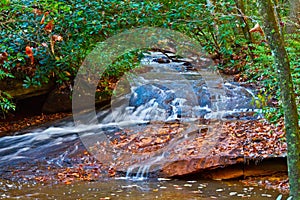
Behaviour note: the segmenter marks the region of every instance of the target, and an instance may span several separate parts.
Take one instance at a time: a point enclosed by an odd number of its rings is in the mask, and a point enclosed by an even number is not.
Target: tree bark
[[[247,21],[246,12],[244,1],[245,0],[235,0],[235,3],[238,10],[238,14],[242,16],[240,18],[241,26],[244,22],[245,26],[242,26],[242,29],[245,39],[249,40],[248,41],[248,43],[250,43],[254,44],[254,40],[250,31],[249,25]],[[253,61],[254,57],[252,50],[251,49],[251,48],[249,48],[250,56]]]
[[[273,1],[269,0],[259,0],[259,7],[260,13],[262,17],[263,23],[263,28],[265,32],[266,38],[269,43],[275,62],[275,67],[277,71],[278,79],[280,82],[280,88],[282,104],[284,112],[284,117],[286,134],[286,138],[288,146],[288,165],[290,189],[290,194],[294,200],[300,200],[300,140],[298,118],[297,108],[295,100],[293,85],[290,69],[290,65],[287,53],[284,46],[284,41],[282,36],[280,33],[280,29],[278,25],[278,21],[275,14]]]
[[[249,32],[250,28],[249,27],[249,23],[248,25],[247,19],[245,15],[246,13],[244,4],[243,0],[235,0],[235,3],[238,10],[238,14],[241,15],[240,20],[240,21],[242,25],[244,22],[245,26],[241,28],[243,29],[242,30],[245,37],[247,39],[252,43],[254,43],[254,41],[252,37],[251,32]]]

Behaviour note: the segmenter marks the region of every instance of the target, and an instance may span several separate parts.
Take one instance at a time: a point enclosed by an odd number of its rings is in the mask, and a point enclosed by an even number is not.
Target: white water
[[[189,125],[183,132],[171,141],[163,148],[159,150],[150,156],[139,154],[131,154],[120,149],[115,148],[111,146],[104,148],[99,152],[89,151],[97,155],[100,162],[107,162],[116,165],[122,163],[118,158],[124,156],[131,165],[128,168],[126,177],[130,179],[144,179],[149,176],[149,173],[159,170],[162,165],[174,159],[169,157],[169,152],[174,150],[178,145],[187,140],[198,136],[192,132],[200,128],[197,120],[199,117],[199,113],[207,113],[202,118],[213,120],[218,120],[221,122],[210,125],[208,134],[212,140],[207,143],[206,148],[200,151],[204,157],[214,145],[214,141],[221,133],[218,128],[225,117],[249,111],[253,109],[249,103],[255,96],[249,89],[229,83],[224,83],[223,79],[215,72],[208,70],[202,70],[190,72],[179,72],[169,69],[170,65],[176,67],[182,64],[175,63],[165,64],[157,64],[156,62],[146,61],[147,67],[153,67],[153,70],[146,73],[137,73],[133,76],[127,77],[127,82],[120,82],[116,90],[117,96],[113,96],[111,111],[107,110],[99,111],[97,116],[100,120],[98,124],[88,125],[74,126],[71,119],[65,121],[61,123],[31,131],[22,135],[8,136],[0,138],[0,165],[3,166],[19,161],[45,160],[49,163],[53,163],[59,167],[63,166],[69,155],[74,154],[78,151],[82,142],[87,150],[95,145],[110,142],[110,134],[123,129],[135,129],[140,125],[152,127],[151,123],[162,122],[162,127],[165,122],[177,120],[177,123],[184,123]],[[136,90],[141,86],[148,85],[155,85],[154,89],[158,92],[161,99],[170,98],[168,103],[161,103],[155,98],[150,99],[137,107],[129,106],[130,98],[136,95]],[[201,87],[210,94],[211,105],[200,106],[198,100],[199,97],[195,94],[193,85]],[[130,90],[125,90],[127,86]],[[204,86],[201,82],[205,82]]]
[[[151,171],[158,170],[160,166],[167,162],[171,162],[166,153],[175,148],[179,144],[194,137],[188,134],[197,129],[195,120],[200,117],[196,113],[202,110],[207,111],[207,113],[204,117],[205,119],[216,120],[220,122],[210,126],[208,135],[211,135],[210,141],[206,142],[205,148],[201,150],[203,155],[206,156],[205,152],[209,153],[209,149],[213,148],[215,141],[221,133],[219,128],[224,116],[238,114],[248,109],[249,105],[235,105],[233,110],[228,110],[228,104],[236,103],[234,97],[228,97],[226,91],[230,90],[234,94],[238,94],[249,99],[249,96],[255,97],[251,91],[245,88],[228,83],[225,83],[219,74],[215,72],[206,69],[195,72],[181,72],[182,77],[178,78],[174,78],[174,72],[164,67],[173,67],[174,63],[162,64],[157,64],[156,62],[152,62],[151,57],[144,61],[144,65],[145,65],[155,68],[151,72],[135,75],[131,84],[131,94],[137,95],[134,93],[138,86],[151,83],[158,83],[166,86],[177,96],[170,104],[173,111],[173,115],[169,116],[165,113],[163,109],[160,109],[154,98],[148,102],[129,114],[125,115],[125,118],[130,118],[139,119],[139,118],[156,121],[166,121],[179,119],[182,122],[190,122],[190,129],[185,131],[182,135],[177,138],[173,139],[171,143],[164,148],[164,150],[149,159],[130,166],[127,171],[126,178],[142,180],[148,177],[152,165],[157,167]],[[203,86],[209,93],[212,103],[211,107],[206,106],[202,107],[198,105],[197,96],[189,95],[194,92],[191,86],[192,82],[197,80],[187,81],[184,77],[191,75],[201,75],[205,82],[205,86]],[[180,118],[178,115],[180,109],[185,110],[186,116]],[[165,92],[163,91],[160,97],[165,98]],[[181,88],[186,89],[185,93],[183,93]],[[185,85],[183,88],[180,84],[180,82]],[[118,113],[125,113],[124,110]],[[176,62],[175,66],[179,66]],[[176,82],[176,86],[172,85]],[[154,77],[160,77],[158,79]]]

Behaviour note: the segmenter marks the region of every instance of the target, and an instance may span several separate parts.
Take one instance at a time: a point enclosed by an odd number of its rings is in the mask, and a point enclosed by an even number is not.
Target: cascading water
[[[71,157],[85,148],[90,147],[90,151],[102,162],[114,166],[120,171],[127,171],[127,178],[141,180],[147,177],[152,173],[159,170],[165,163],[179,159],[176,155],[181,149],[183,143],[201,136],[201,130],[207,129],[209,141],[204,142],[204,148],[199,150],[202,156],[206,156],[215,143],[214,139],[220,134],[219,128],[222,119],[232,118],[245,111],[256,108],[251,104],[254,95],[246,88],[230,83],[225,83],[219,75],[206,69],[189,70],[185,61],[159,63],[155,61],[166,55],[161,53],[151,53],[142,60],[140,68],[123,77],[119,82],[111,103],[111,109],[100,110],[97,115],[100,122],[96,125],[83,125],[75,127],[71,119],[62,122],[48,128],[42,128],[20,135],[0,137],[0,174],[12,173],[8,166],[27,163],[29,169],[36,162],[42,162],[46,161],[46,165],[54,165],[59,167],[72,165]],[[108,139],[112,142],[121,140],[126,136],[127,142],[114,145],[103,145]],[[215,122],[208,125],[200,123],[198,119],[207,119]],[[134,142],[138,142],[146,151],[140,151],[134,148]],[[146,149],[155,144],[157,149],[151,152]],[[80,142],[85,139],[85,147]]]
[[[242,109],[253,109],[251,102],[253,94],[242,87],[236,86],[229,83],[223,84],[224,82],[220,75],[207,69],[202,69],[190,71],[184,66],[185,62],[175,62],[169,61],[163,64],[155,62],[156,60],[167,59],[163,53],[153,53],[141,61],[144,73],[131,73],[120,82],[116,90],[117,97],[113,98],[112,105],[114,119],[118,122],[124,121],[129,119],[147,121],[149,126],[153,126],[152,123],[158,121],[163,124],[170,121],[184,123],[186,126],[182,132],[171,140],[167,145],[151,154],[150,158],[141,153],[136,153],[123,159],[129,159],[126,177],[132,179],[142,180],[151,172],[157,171],[166,163],[179,158],[170,155],[176,146],[199,136],[195,134],[201,125],[197,119],[202,118],[219,121],[210,124],[208,130],[209,140],[205,141],[199,154],[204,157],[209,154],[209,150],[213,148],[221,132],[219,129],[224,118],[230,116],[234,113],[242,112]],[[238,93],[244,89],[243,93]],[[242,102],[242,97],[246,100]]]

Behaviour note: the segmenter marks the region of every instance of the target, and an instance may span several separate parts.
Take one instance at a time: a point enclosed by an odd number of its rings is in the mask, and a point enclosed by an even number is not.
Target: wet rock
[[[61,86],[60,88],[56,88],[51,91],[48,95],[44,103],[42,108],[42,112],[47,113],[54,113],[71,111],[72,109],[72,100],[71,98],[72,94],[69,87],[67,86]],[[105,94],[97,94],[99,93],[95,94],[99,96],[99,97],[95,99],[95,103],[96,107],[101,107],[107,105],[110,101],[111,97],[109,95]]]
[[[157,104],[159,108],[166,110],[166,111],[169,115],[169,117],[172,113],[172,108],[170,103],[175,99],[175,95],[171,90],[164,86],[157,84],[146,84],[148,85],[143,85],[139,87],[135,90],[134,95],[132,95],[129,101],[129,106],[133,106],[136,109],[141,106],[153,107],[155,103],[156,104]]]
[[[191,158],[183,160],[180,160],[173,162],[164,165],[161,171],[161,176],[169,177],[186,175],[190,174],[199,173],[205,171],[211,170],[222,167],[239,163],[243,163],[244,159],[240,157],[233,157],[225,155],[226,156],[215,155],[217,156],[210,156],[198,158]]]
[[[163,57],[159,58],[153,59],[154,62],[161,63],[170,63],[171,61],[166,57]]]
[[[43,106],[42,111],[48,113],[53,113],[69,111],[72,109],[71,93],[69,89],[64,89],[63,91],[57,88],[50,92]]]
[[[168,53],[164,53],[164,54],[173,60],[173,59],[178,57],[177,56],[175,53],[168,52],[170,53],[166,52]]]
[[[41,86],[32,86],[28,88],[24,88],[23,83],[23,82],[24,81],[11,79],[12,80],[7,79],[9,80],[1,81],[0,82],[0,90],[4,91],[8,93],[14,98],[19,100],[20,99],[24,99],[32,97],[37,96],[43,95],[49,93],[54,85],[54,83],[52,82],[50,82]]]
[[[287,172],[286,158],[281,157],[275,158],[268,158],[259,162],[255,161],[248,162],[244,162],[244,158],[240,157],[221,156],[210,156],[203,158],[197,158],[182,160],[166,164],[160,172],[160,176],[164,177],[185,176],[190,176],[209,179],[219,180],[230,179],[234,179],[243,177],[266,176],[274,174]]]
[[[276,138],[280,137],[281,130],[273,126],[272,135],[268,134],[272,127],[259,121],[249,121],[245,122],[230,122],[224,123],[202,122],[197,126],[200,128],[187,134],[184,130],[191,130],[189,125],[184,123],[166,124],[162,127],[157,123],[155,128],[153,124],[139,132],[133,134],[129,133],[131,140],[122,139],[119,143],[128,148],[127,143],[133,147],[138,147],[138,149],[134,149],[134,154],[146,158],[148,153],[150,159],[140,167],[150,166],[150,172],[160,177],[195,176],[200,178],[221,179],[228,179],[251,176],[269,175],[279,172],[287,172],[285,153],[285,145],[279,142]],[[265,131],[265,136],[260,140],[260,144],[254,143],[250,144],[246,143],[247,139],[262,135],[262,131]],[[152,146],[139,144],[140,138],[144,139],[151,133],[152,137],[147,144],[151,144]],[[165,152],[160,156],[154,156],[154,151],[159,152]],[[282,154],[277,154],[274,150],[280,148]],[[152,145],[151,141],[160,141],[163,143],[157,142]],[[136,165],[135,171],[138,171],[140,166]],[[264,130],[257,128],[265,125]],[[124,150],[133,151],[132,147]],[[123,162],[121,167],[126,169]],[[121,160],[129,160],[127,158]],[[130,162],[126,163],[130,166]]]
[[[203,81],[197,81],[190,81],[191,92],[189,96],[185,96],[185,91],[177,91],[176,96],[174,91],[170,89],[165,86],[158,84],[148,84],[140,86],[135,90],[129,101],[129,106],[134,107],[134,111],[143,106],[143,110],[144,109],[157,106],[159,108],[165,110],[169,117],[173,115],[177,115],[179,117],[186,116],[190,116],[191,109],[186,108],[189,107],[199,106],[201,109],[195,109],[193,114],[197,116],[202,118],[208,113],[211,106],[211,102],[210,95],[205,86]],[[177,85],[173,85],[173,87],[182,87],[179,82]],[[181,103],[180,99],[184,99],[191,99]],[[192,99],[196,98],[196,102]]]
[[[199,106],[202,107],[211,107],[211,101],[209,92],[205,86],[205,85],[206,84],[201,81],[193,81],[192,84],[193,91],[197,97]]]
[[[171,61],[171,59],[165,54],[161,52],[150,52],[148,53],[144,53],[144,59],[145,59],[151,62],[162,63],[170,63]]]

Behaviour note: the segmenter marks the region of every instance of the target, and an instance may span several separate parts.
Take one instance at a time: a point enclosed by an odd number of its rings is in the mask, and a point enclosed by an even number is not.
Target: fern
[[[16,106],[15,105],[12,101],[12,96],[9,94],[5,92],[0,90],[0,109],[3,115],[4,118],[5,116],[5,114],[9,112],[10,111],[11,111],[15,110]]]
[[[13,78],[15,77],[11,74],[6,72],[1,69],[0,70],[0,80],[3,80],[5,78]]]

